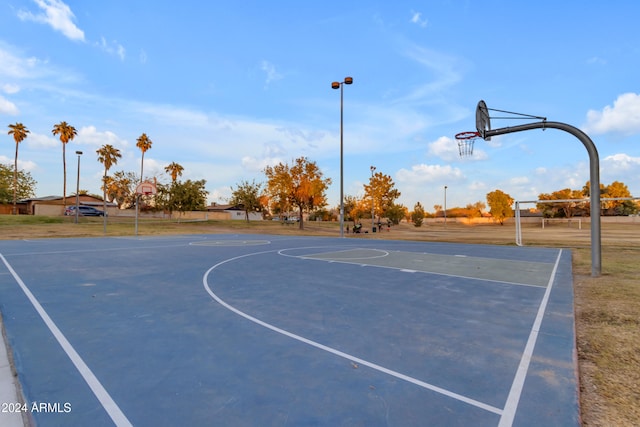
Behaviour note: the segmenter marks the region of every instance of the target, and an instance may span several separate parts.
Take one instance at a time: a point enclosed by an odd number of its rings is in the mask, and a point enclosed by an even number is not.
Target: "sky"
[[[455,134],[474,130],[477,101],[484,100],[489,108],[543,117],[584,130],[598,148],[601,183],[624,182],[634,196],[640,196],[640,36],[637,30],[640,3],[635,0],[583,1],[445,0],[421,1],[305,2],[289,0],[203,1],[143,1],[0,0],[0,119],[5,130],[0,137],[0,163],[14,165],[15,144],[7,125],[22,122],[31,132],[19,146],[18,165],[37,181],[36,196],[63,195],[62,143],[50,130],[64,120],[79,131],[75,139],[67,144],[67,194],[74,194],[80,150],[80,189],[99,195],[103,170],[95,150],[107,143],[119,149],[123,156],[110,171],[140,172],[141,155],[135,140],[145,132],[153,142],[144,159],[145,177],[156,176],[161,183],[171,181],[163,168],[174,161],[185,167],[182,179],[205,180],[210,202],[224,204],[242,181],[265,183],[264,167],[306,156],[332,181],[327,193],[330,208],[339,205],[340,173],[340,90],[332,90],[331,83],[352,76],[354,84],[342,86],[344,195],[362,197],[373,167],[392,178],[401,195],[397,201],[412,210],[417,201],[430,213],[436,205],[460,206],[486,201],[486,194],[499,188],[521,202],[564,188],[581,189],[589,179],[589,156],[583,144],[571,134],[555,129],[526,131],[475,141],[473,156],[459,157]],[[491,110],[493,129],[532,122]]]

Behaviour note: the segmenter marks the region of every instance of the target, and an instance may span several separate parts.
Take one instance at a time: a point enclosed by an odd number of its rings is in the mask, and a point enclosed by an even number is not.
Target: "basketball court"
[[[0,311],[30,417],[38,426],[130,426],[220,425],[247,426],[403,426],[452,425],[501,426],[580,425],[576,368],[572,278],[570,250],[378,240],[374,238],[324,238],[254,235],[191,235],[162,237],[62,239],[0,242]]]

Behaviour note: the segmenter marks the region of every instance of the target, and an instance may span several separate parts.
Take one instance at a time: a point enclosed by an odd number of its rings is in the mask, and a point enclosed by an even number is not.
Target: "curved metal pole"
[[[520,208],[519,201],[515,201],[515,208],[516,230],[516,236],[515,240],[517,246],[522,246],[522,236],[521,232],[520,215]]]
[[[570,133],[581,141],[587,150],[590,160],[590,205],[591,227],[591,239],[592,277],[597,277],[601,275],[601,245],[600,190],[599,161],[599,156],[594,143],[583,131],[573,126],[559,122],[550,122],[544,121],[503,128],[486,130],[481,134],[484,139],[500,135],[528,130],[537,129],[555,128]]]

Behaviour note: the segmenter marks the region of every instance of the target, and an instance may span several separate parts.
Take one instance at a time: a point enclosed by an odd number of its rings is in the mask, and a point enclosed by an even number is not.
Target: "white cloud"
[[[11,47],[4,45],[0,42],[0,64],[3,64],[0,68],[0,76],[15,79],[34,77],[34,71],[36,71],[40,61],[33,57],[26,58],[17,56],[11,51]],[[8,93],[6,87],[11,87],[14,85],[4,85],[3,90]]]
[[[23,52],[19,48],[3,43],[0,39],[0,80],[11,82],[2,86],[0,90],[10,94],[19,93],[25,96],[31,90],[45,90],[66,97],[79,94],[77,89],[68,87],[71,84],[75,85],[84,79],[75,70],[68,68],[61,68],[48,61],[32,57],[23,56]]]
[[[614,181],[619,181],[628,185],[631,192],[636,196],[640,196],[640,195],[637,183],[637,176],[640,175],[640,157],[633,157],[626,154],[619,153],[604,158],[601,162],[601,183],[607,185]]]
[[[96,129],[95,126],[87,126],[81,128],[78,132],[78,134],[74,140],[77,143],[83,145],[89,145],[97,147],[100,147],[106,144],[110,144],[116,148],[121,149],[128,146],[128,142],[119,138],[115,133],[109,131],[101,132]]]
[[[456,142],[452,139],[448,137],[443,136],[428,145],[428,152],[430,155],[434,155],[441,158],[446,161],[456,160],[458,155],[458,151]]]
[[[14,116],[19,114],[19,110],[15,104],[5,98],[1,96],[0,97],[0,113]]]
[[[474,146],[472,155],[461,159],[457,140],[444,136],[443,136],[428,145],[428,154],[436,156],[446,161],[454,161],[469,160],[473,161],[478,160],[484,160],[488,158],[487,154]]]
[[[396,173],[396,179],[401,183],[431,183],[445,180],[456,181],[464,178],[462,171],[449,165],[432,165],[421,164],[417,165],[413,165],[410,170],[403,168]]]
[[[133,102],[131,106],[136,112],[152,116],[156,120],[161,123],[171,124],[175,126],[184,126],[189,128],[206,127],[210,120],[206,114],[199,111],[167,105],[146,104]]]
[[[522,177],[514,177],[509,180],[510,184],[515,186],[522,185],[526,185],[530,184],[530,178],[525,176],[520,176]]]
[[[163,163],[158,161],[155,159],[145,156],[144,162],[144,166],[143,171],[145,179],[150,178],[156,176],[160,176],[165,173]],[[138,162],[138,167],[141,167],[140,162]]]
[[[427,19],[423,19],[422,16],[421,12],[419,12],[411,11],[411,17],[410,22],[411,22],[418,25],[423,28],[427,26],[428,22],[428,20]]]
[[[7,83],[7,84],[2,85],[2,91],[8,94],[14,94],[20,91],[20,87],[19,86],[15,84],[11,84]]]
[[[599,134],[610,132],[620,133],[626,135],[630,135],[640,133],[640,94],[632,93],[626,93],[619,96],[614,103],[613,107],[608,105],[601,111],[589,110],[587,114],[587,124],[584,126],[588,132]]]
[[[18,17],[24,21],[31,21],[46,24],[55,30],[60,32],[66,37],[72,40],[81,41],[85,42],[85,34],[74,22],[75,16],[68,5],[59,0],[33,0],[39,7],[43,13],[32,13],[31,11],[19,10]],[[126,49],[116,41],[109,42],[102,36],[99,41],[93,44],[109,54],[118,56],[123,62],[126,55]]]
[[[429,206],[433,203],[442,204],[441,198],[444,192],[444,186],[447,185],[450,189],[453,187],[461,189],[467,178],[459,168],[448,165],[438,165],[419,164],[411,166],[411,170],[403,168],[396,172],[394,178],[402,194],[399,201],[409,207],[413,207],[416,201],[420,201],[425,207]],[[453,197],[450,190],[448,195],[452,205],[459,202],[453,200],[458,197]]]
[[[428,100],[432,103],[432,95],[442,93],[442,91],[455,85],[462,79],[462,73],[466,67],[464,61],[456,57],[446,54],[411,43],[407,43],[402,52],[405,56],[421,65],[431,73],[432,77],[428,79],[428,83],[423,84],[414,90],[407,96],[398,100],[403,102],[414,101],[423,101]]]
[[[265,72],[266,76],[266,80],[265,84],[268,85],[272,82],[282,79],[283,75],[277,72],[273,64],[265,60],[263,60],[261,64],[261,70]]]
[[[18,17],[23,20],[29,20],[49,25],[55,30],[60,32],[69,39],[74,40],[84,41],[84,32],[76,26],[73,21],[75,17],[69,6],[59,0],[33,0],[44,13],[34,14],[29,11],[18,11]]]
[[[47,149],[60,146],[60,141],[52,136],[35,132],[32,129],[27,138],[22,142],[27,144],[30,148],[34,149]]]
[[[100,42],[96,43],[96,45],[109,54],[119,56],[120,60],[124,61],[126,54],[125,48],[116,41],[111,42],[107,42],[107,40],[103,37],[101,37]]]
[[[474,181],[468,186],[468,190],[473,193],[483,193],[487,192],[488,185],[484,182],[480,181]]]
[[[23,170],[29,172],[31,172],[37,169],[37,164],[32,161],[25,161],[20,159],[20,155],[18,155],[18,170]],[[4,155],[0,155],[0,164],[10,165],[13,170],[14,158],[10,158]]]
[[[208,199],[209,204],[214,203],[220,204],[221,203],[225,203],[231,198],[232,194],[230,188],[226,187],[216,188],[212,190],[209,190]]]
[[[259,172],[263,171],[266,166],[272,166],[285,161],[279,158],[272,158],[268,157],[262,158],[258,158],[250,156],[244,156],[241,160],[241,164],[247,171],[252,172]]]
[[[640,157],[632,157],[628,155],[623,153],[619,153],[605,157],[602,162],[604,164],[617,170],[628,170],[640,167]]]
[[[240,117],[225,117],[167,105],[155,105],[139,103],[122,103],[122,109],[129,112],[132,117],[141,117],[147,123],[161,123],[162,130],[158,131],[162,138],[158,142],[184,139],[184,128],[190,129],[191,133],[189,142],[192,152],[198,152],[200,156],[205,156],[217,159],[234,160],[239,166],[244,156],[248,165],[264,164],[274,158],[281,159],[289,159],[301,155],[305,155],[315,159],[319,159],[335,155],[331,148],[335,146],[335,136],[327,132],[290,125],[286,123],[271,123]],[[149,135],[155,143],[154,135]]]
[[[18,168],[22,170],[24,170],[28,172],[31,172],[37,169],[38,165],[34,162],[29,160],[25,161],[19,159],[18,157]]]

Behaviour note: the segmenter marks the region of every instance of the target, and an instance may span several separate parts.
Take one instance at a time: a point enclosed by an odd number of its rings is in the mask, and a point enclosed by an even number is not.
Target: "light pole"
[[[448,188],[445,184],[444,189],[444,226],[446,229],[447,213],[447,201],[446,203],[447,188]]]
[[[353,77],[345,77],[343,82],[332,82],[331,85],[332,89],[340,89],[340,214],[340,237],[344,237],[344,200],[343,187],[344,183],[343,172],[343,85],[345,84],[349,85],[353,83]]]
[[[373,182],[374,172],[376,169],[375,165],[370,167],[371,171],[371,175],[372,179],[371,184],[371,201],[372,205],[371,210],[372,220],[372,234],[375,230],[374,219],[374,211],[375,213],[374,206],[374,201]]]
[[[107,193],[107,169],[106,166],[104,170],[103,181],[103,213],[104,211],[103,220],[103,233],[106,237],[107,233],[107,199],[106,201]]]
[[[77,177],[76,198],[75,220],[76,225],[78,223],[79,215],[79,191],[80,169],[80,158],[83,153],[82,151],[77,151],[74,153],[76,153],[78,157],[77,166]]]

